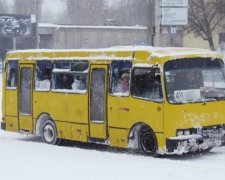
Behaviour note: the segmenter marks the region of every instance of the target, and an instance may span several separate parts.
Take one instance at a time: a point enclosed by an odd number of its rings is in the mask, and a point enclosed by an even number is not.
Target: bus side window
[[[111,79],[110,92],[112,95],[121,96],[129,96],[130,88],[130,78],[131,62],[129,61],[114,61],[116,62],[112,62],[111,67]]]
[[[14,61],[9,61],[7,67],[7,88],[11,88],[16,89],[17,85],[18,69],[18,61],[12,60]]]
[[[133,72],[132,87],[132,94],[133,96],[151,100],[158,101],[162,101],[162,91],[160,73],[158,72],[160,72],[158,68],[135,68]]]
[[[54,66],[53,73],[53,89],[57,90],[62,91],[64,92],[65,90],[70,92],[79,93],[83,94],[87,92],[87,81],[88,75],[89,65],[87,61],[56,61]]]
[[[35,78],[35,90],[40,91],[49,91],[50,89],[52,69],[52,62],[50,61],[46,61],[42,60],[44,61],[38,61],[36,65]]]

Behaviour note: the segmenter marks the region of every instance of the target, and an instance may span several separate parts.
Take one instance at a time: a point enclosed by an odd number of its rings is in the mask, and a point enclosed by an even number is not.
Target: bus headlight
[[[182,130],[177,130],[177,131],[176,135],[179,136],[183,135],[184,133],[184,131]]]
[[[193,134],[193,133],[192,129],[178,129],[176,132],[176,136],[189,135]]]
[[[190,135],[191,133],[191,131],[189,130],[184,130],[184,135]]]

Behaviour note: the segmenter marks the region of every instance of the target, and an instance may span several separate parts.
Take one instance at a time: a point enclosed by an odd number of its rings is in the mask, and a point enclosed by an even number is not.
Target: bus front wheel
[[[138,133],[138,142],[139,150],[142,154],[150,156],[157,157],[157,142],[155,136],[153,132],[149,127],[145,126],[144,126],[142,127],[141,127]]]
[[[43,123],[42,127],[41,132],[42,141],[48,144],[54,144],[52,145],[58,144],[58,140],[57,135],[56,127],[53,121],[49,120],[47,120]]]

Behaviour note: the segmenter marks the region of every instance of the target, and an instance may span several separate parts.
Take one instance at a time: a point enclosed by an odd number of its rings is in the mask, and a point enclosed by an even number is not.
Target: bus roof
[[[141,59],[143,63],[155,58],[161,63],[170,59],[175,59],[189,57],[203,57],[222,58],[222,55],[217,52],[205,49],[195,48],[171,47],[163,47],[141,46],[118,46],[114,47],[97,49],[39,49],[21,50],[17,50],[11,51],[7,53],[7,59],[24,59],[28,60],[49,59],[58,59],[85,60],[131,60],[136,58],[136,60]]]

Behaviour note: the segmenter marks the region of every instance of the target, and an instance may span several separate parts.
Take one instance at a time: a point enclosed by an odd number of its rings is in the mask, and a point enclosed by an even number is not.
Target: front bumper
[[[166,141],[167,153],[172,154],[181,154],[191,152],[201,151],[213,148],[214,147],[218,147],[224,145],[225,145],[225,131],[223,126],[215,126],[211,127],[203,128],[201,130],[201,134],[183,135],[180,136],[167,138]]]

